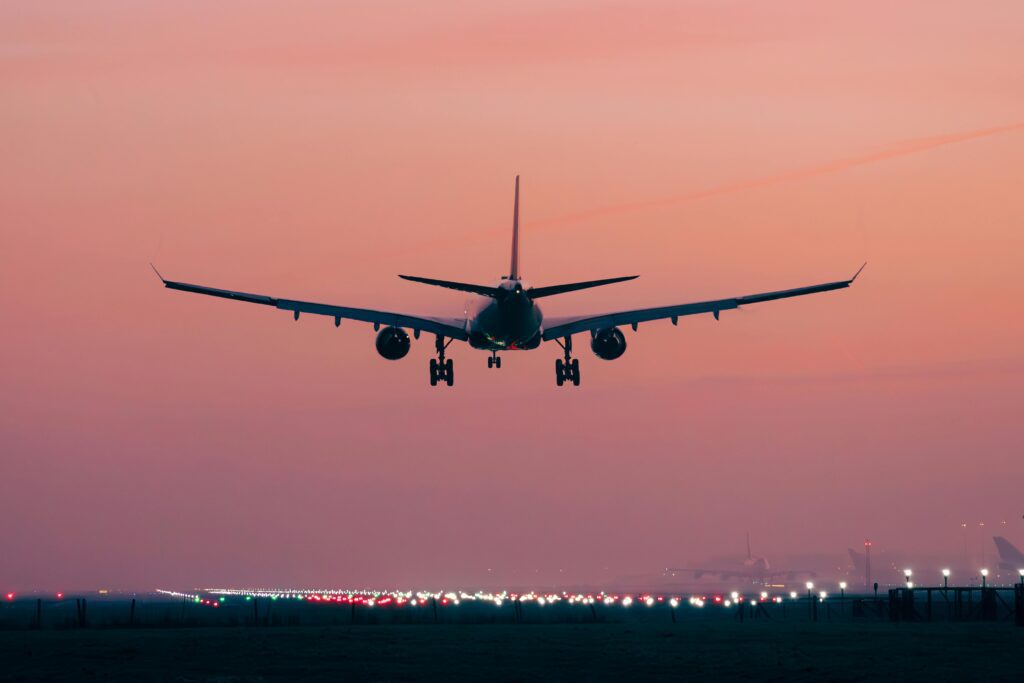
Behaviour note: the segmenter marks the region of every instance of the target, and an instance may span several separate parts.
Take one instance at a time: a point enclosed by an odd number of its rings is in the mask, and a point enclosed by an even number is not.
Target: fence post
[[[889,589],[889,620],[895,622],[900,621],[900,612],[898,598],[898,589]]]

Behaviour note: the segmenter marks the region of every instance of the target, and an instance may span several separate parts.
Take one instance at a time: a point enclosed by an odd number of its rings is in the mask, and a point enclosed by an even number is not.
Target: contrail
[[[776,175],[744,180],[690,193],[605,206],[564,214],[533,223],[533,227],[550,227],[577,222],[584,219],[614,215],[678,204],[814,177],[837,173],[853,168],[910,155],[948,145],[991,136],[1024,128],[1024,123],[1017,123],[992,128],[912,139],[897,143],[877,152],[826,162]]]

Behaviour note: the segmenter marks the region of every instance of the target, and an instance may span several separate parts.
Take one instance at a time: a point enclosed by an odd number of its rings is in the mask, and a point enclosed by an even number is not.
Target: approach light
[[[1021,577],[1024,577],[1024,568],[1020,568],[1022,569],[1018,569],[1018,572]]]
[[[909,569],[904,569],[903,572],[906,578],[909,579],[912,575],[913,574],[912,570],[908,568]]]
[[[814,582],[809,581],[807,582],[806,583],[806,587],[809,591],[813,590],[814,586]]]
[[[738,592],[734,591],[730,593],[730,596],[733,601],[736,601],[738,598]]]
[[[951,575],[951,571],[947,568],[948,569],[942,569],[942,575],[947,578]]]
[[[847,582],[845,581],[841,581],[839,584],[839,586],[841,590],[845,590],[847,587]]]
[[[984,568],[980,570],[980,572],[983,577],[987,577],[989,574],[989,570],[986,568]]]
[[[828,595],[826,591],[821,591],[820,594],[820,598],[823,602],[828,596]]]
[[[797,592],[793,591],[791,591],[790,594],[790,598],[794,600],[797,599]]]

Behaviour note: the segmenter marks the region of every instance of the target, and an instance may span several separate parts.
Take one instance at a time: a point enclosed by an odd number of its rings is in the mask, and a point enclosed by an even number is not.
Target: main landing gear
[[[445,351],[447,347],[453,340],[449,339],[447,344],[443,336],[437,334],[435,344],[438,358],[430,360],[430,382],[431,386],[435,386],[441,381],[445,382],[448,386],[452,386],[454,382],[453,365],[452,359],[445,359]]]
[[[501,358],[497,355],[497,351],[492,351],[492,356],[487,360],[488,368],[501,368]]]
[[[563,386],[564,382],[569,381],[575,386],[579,386],[580,380],[579,359],[571,359],[572,343],[571,337],[565,337],[564,342],[556,340],[564,351],[564,359],[558,359],[555,364],[556,374],[556,382],[558,386]]]

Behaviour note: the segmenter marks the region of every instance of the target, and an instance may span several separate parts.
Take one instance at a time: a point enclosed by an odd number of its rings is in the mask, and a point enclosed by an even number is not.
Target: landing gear
[[[563,386],[565,381],[569,381],[575,386],[579,386],[580,382],[580,376],[579,363],[578,359],[571,358],[572,344],[571,337],[565,337],[564,342],[556,340],[564,351],[564,359],[557,359],[555,364],[556,372],[556,382],[557,386]]]
[[[448,386],[452,386],[454,382],[453,363],[452,359],[445,359],[445,350],[452,340],[450,340],[446,343],[443,336],[437,334],[436,338],[435,347],[439,358],[430,360],[430,382],[431,386],[435,386],[441,381],[445,382]]]
[[[501,368],[501,358],[498,356],[496,351],[492,351],[492,356],[488,360],[488,368]]]

